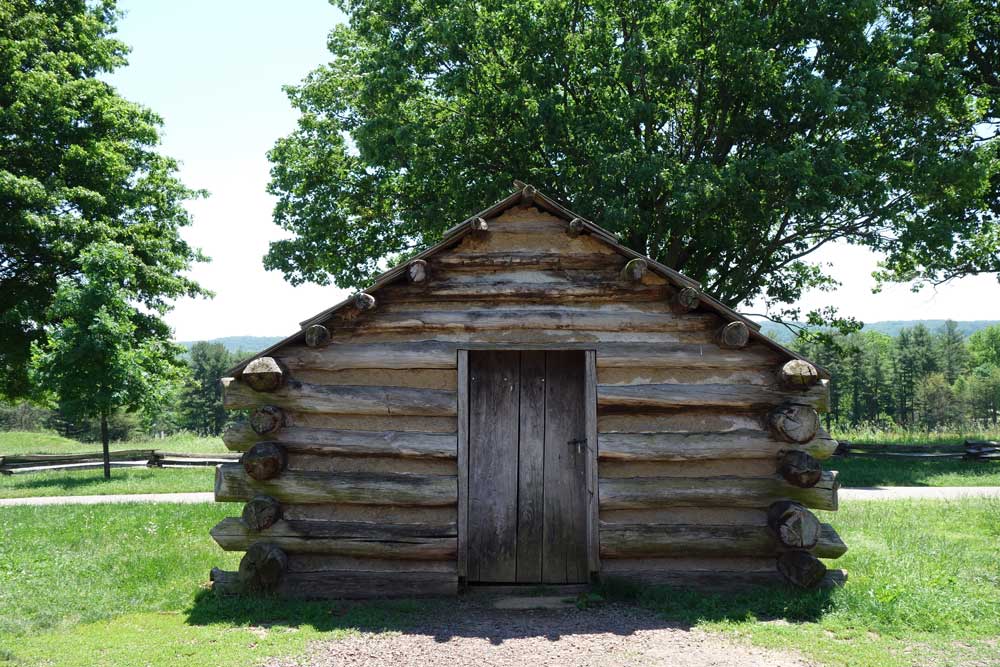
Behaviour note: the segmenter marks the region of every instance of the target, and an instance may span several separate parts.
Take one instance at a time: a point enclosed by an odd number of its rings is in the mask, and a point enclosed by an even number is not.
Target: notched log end
[[[284,447],[274,442],[260,442],[255,445],[241,457],[241,464],[248,475],[258,481],[264,481],[278,476],[285,468],[287,464],[287,455]]]
[[[360,312],[365,312],[373,310],[376,305],[376,298],[370,294],[363,292],[359,292],[352,297],[352,301],[355,308]]]
[[[304,339],[307,346],[312,348],[323,347],[329,343],[331,336],[329,329],[325,325],[315,324],[310,326],[305,330]]]
[[[810,488],[816,485],[822,477],[822,467],[816,459],[804,451],[798,450],[786,450],[782,455],[779,462],[778,471],[787,482],[800,488]]]
[[[648,263],[643,259],[639,258],[635,258],[626,263],[620,273],[621,280],[628,283],[640,283],[646,274],[648,269]]]
[[[739,349],[744,347],[748,344],[750,335],[748,326],[743,321],[735,321],[728,323],[721,328],[717,334],[718,344],[725,349]]]
[[[469,225],[472,232],[477,233],[484,233],[490,230],[487,222],[484,218],[480,217],[476,217],[470,221]]]
[[[537,189],[533,186],[525,184],[521,191],[521,205],[526,206],[534,205],[537,193]]]
[[[579,218],[575,218],[567,224],[567,234],[572,237],[576,237],[586,232],[586,230],[583,219]]]
[[[779,371],[779,376],[781,383],[785,388],[793,390],[802,390],[807,389],[815,385],[819,382],[819,375],[818,371],[814,365],[804,360],[794,359],[785,363]]]
[[[275,359],[271,357],[260,357],[249,362],[240,374],[239,379],[253,390],[259,392],[269,392],[278,389],[285,383],[286,373],[281,364]],[[224,384],[224,390],[228,385]]]
[[[800,444],[808,442],[815,437],[819,428],[819,418],[817,410],[811,406],[792,403],[784,403],[773,410],[769,416],[769,423],[776,436],[787,442]]]
[[[407,273],[409,281],[415,284],[421,284],[426,282],[429,278],[429,267],[426,261],[421,259],[417,259],[412,261],[408,266]]]
[[[807,589],[815,588],[823,581],[827,571],[826,567],[818,558],[806,551],[795,550],[782,553],[777,560],[777,568],[787,581],[800,588]]]
[[[284,551],[275,545],[264,542],[259,542],[250,546],[240,563],[238,576],[241,584],[249,592],[264,592],[272,590],[279,584],[285,573],[288,563],[288,558]]]
[[[271,434],[276,432],[286,425],[286,417],[284,411],[279,407],[271,405],[267,405],[255,409],[251,414],[248,421],[251,428],[257,435],[264,435]]]
[[[697,309],[700,304],[700,296],[697,289],[690,287],[684,287],[675,293],[672,300],[671,305],[674,312],[682,314]]]
[[[282,517],[282,509],[280,503],[275,499],[266,495],[257,495],[244,506],[241,517],[249,530],[260,532],[269,528]]]

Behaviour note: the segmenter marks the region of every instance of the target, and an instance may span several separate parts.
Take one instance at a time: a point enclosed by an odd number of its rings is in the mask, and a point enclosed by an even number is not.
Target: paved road
[[[842,488],[839,492],[839,500],[945,499],[955,499],[967,497],[1000,497],[1000,486],[996,487],[882,487]],[[5,506],[118,503],[144,502],[167,503],[181,503],[188,504],[214,501],[214,494],[210,492],[197,492],[195,493],[173,493],[117,495],[61,496],[0,499],[0,508]]]

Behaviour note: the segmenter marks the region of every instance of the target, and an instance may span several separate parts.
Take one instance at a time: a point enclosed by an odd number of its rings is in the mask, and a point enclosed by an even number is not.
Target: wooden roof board
[[[415,256],[379,275],[365,293],[373,292],[403,276],[411,262],[417,259],[427,259],[457,244],[463,237],[472,232],[474,223],[481,218],[487,221],[497,217],[510,208],[526,203],[536,206],[568,222],[578,219],[590,235],[597,238],[620,254],[631,259],[638,258],[646,261],[650,269],[675,285],[697,289],[701,303],[728,321],[741,321],[749,327],[751,340],[756,340],[791,358],[807,361],[815,366],[823,379],[830,379],[830,374],[827,370],[762,333],[760,325],[702,291],[700,283],[675,270],[621,244],[616,235],[593,222],[583,218],[531,186],[517,181],[518,188],[511,194],[445,231],[441,240]],[[252,359],[267,356],[286,345],[303,342],[306,327],[324,322],[342,308],[351,304],[353,296],[300,322],[300,330],[263,350],[245,359],[227,371],[227,375],[237,375]]]

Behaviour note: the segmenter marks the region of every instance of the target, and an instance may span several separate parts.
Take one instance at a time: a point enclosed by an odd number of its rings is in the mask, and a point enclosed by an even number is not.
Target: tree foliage
[[[997,73],[998,31],[996,0],[944,0],[938,3],[825,0],[814,2],[580,2],[572,0],[473,3],[401,0],[340,0],[351,21],[333,30],[328,43],[333,58],[287,92],[301,115],[298,128],[271,151],[275,222],[294,236],[273,243],[264,263],[291,281],[360,286],[371,278],[381,259],[436,240],[442,231],[486,203],[506,195],[512,178],[525,179],[619,234],[627,245],[689,275],[730,306],[763,297],[772,309],[794,301],[808,287],[830,287],[835,276],[808,260],[811,252],[834,239],[864,245],[886,254],[881,280],[938,279],[1000,269]]]
[[[98,417],[101,421],[102,443],[107,454],[109,417],[120,409],[131,410],[162,404],[183,367],[178,358],[179,348],[169,342],[169,331],[148,323],[154,316],[143,312],[134,305],[135,293],[119,285],[138,269],[138,261],[120,244],[91,244],[79,255],[79,275],[61,279],[52,303],[46,314],[46,321],[51,322],[44,342],[34,342],[31,367],[34,385],[53,395],[64,413],[74,419]],[[106,459],[105,474],[109,474]]]
[[[189,361],[191,376],[182,396],[184,428],[203,435],[220,435],[229,418],[222,404],[222,389],[220,380],[229,368],[237,363],[242,357],[238,354],[229,352],[223,344],[200,341],[190,348]]]
[[[112,38],[117,14],[113,0],[5,0],[0,3],[0,394],[23,395],[28,391],[26,368],[32,342],[45,346],[47,314],[69,307],[64,303],[52,310],[57,290],[80,272],[79,257],[86,248],[111,243],[129,256],[127,273],[109,278],[128,290],[128,298],[153,313],[164,313],[171,298],[205,293],[181,273],[201,256],[179,236],[179,229],[191,222],[182,202],[199,194],[187,188],[176,178],[176,162],[155,152],[161,120],[153,112],[120,97],[100,76],[124,65],[128,47]],[[131,318],[130,324],[141,341],[162,336],[167,329],[157,317]],[[106,326],[117,327],[121,321],[114,317]]]

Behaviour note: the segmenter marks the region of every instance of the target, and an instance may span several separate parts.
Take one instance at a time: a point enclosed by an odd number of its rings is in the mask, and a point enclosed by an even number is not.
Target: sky
[[[189,274],[216,295],[214,299],[181,299],[167,318],[177,340],[188,341],[222,337],[288,335],[298,330],[298,323],[342,300],[348,291],[314,285],[290,286],[278,272],[265,271],[261,262],[270,242],[287,235],[270,220],[274,198],[265,192],[270,173],[266,153],[277,139],[293,131],[297,116],[281,87],[298,82],[313,68],[327,61],[326,38],[331,28],[345,16],[325,0],[119,0],[126,15],[119,23],[118,38],[131,46],[130,64],[109,77],[124,97],[150,107],[164,118],[163,152],[181,161],[180,176],[187,186],[208,190],[210,197],[188,203],[194,224],[183,231],[184,238],[213,259],[210,263],[196,265]],[[835,305],[844,314],[866,321],[925,319],[1000,319],[1000,286],[993,275],[962,279],[939,288],[912,293],[907,285],[894,285],[872,295],[877,256],[863,248],[835,245],[823,248],[811,259],[832,264],[843,285],[833,293],[809,293],[799,303],[806,309]],[[758,312],[760,307],[752,303],[743,310]]]

